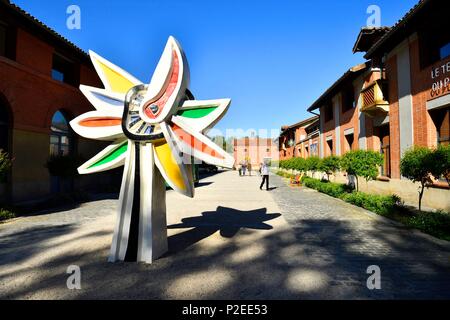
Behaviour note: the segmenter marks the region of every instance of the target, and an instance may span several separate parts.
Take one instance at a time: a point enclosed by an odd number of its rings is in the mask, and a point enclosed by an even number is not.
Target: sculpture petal
[[[214,126],[223,116],[226,112],[231,102],[231,99],[219,99],[215,100],[204,100],[200,101],[196,100],[189,100],[185,101],[183,105],[179,110],[177,114],[173,118],[179,118],[193,129],[201,132]]]
[[[189,84],[189,71],[185,56],[181,48],[177,42],[173,37],[169,37],[167,44],[162,57],[159,63],[156,71],[148,87],[147,92],[144,98],[144,102],[143,111],[141,115],[145,121],[153,124],[164,121],[168,116],[174,114],[181,103],[185,96],[185,92]]]
[[[208,138],[204,135],[191,127],[182,119],[179,117],[173,117],[173,121],[171,128],[182,152],[193,156],[207,163],[228,168],[232,168],[234,164],[234,158]]]
[[[190,164],[186,164],[184,163],[177,146],[173,140],[169,136],[168,128],[165,123],[161,123],[161,126],[166,137],[165,140],[153,143],[155,159],[155,163],[164,178],[171,188],[180,193],[190,197],[194,197],[194,190],[192,172],[192,168]]]
[[[89,51],[90,56],[94,66],[106,90],[111,91],[116,93],[125,94],[130,88],[134,86],[143,83],[130,74],[92,51]]]
[[[108,146],[100,152],[95,156],[86,162],[77,169],[80,174],[87,174],[109,170],[123,165],[125,161],[127,148],[128,148],[128,140],[118,140]]]
[[[124,137],[121,124],[122,120],[122,113],[119,109],[115,111],[111,111],[107,113],[102,111],[93,111],[82,114],[71,121],[70,124],[74,131],[81,136],[91,139],[104,140],[110,141],[119,138]]]
[[[99,111],[104,111],[108,112],[112,110],[123,112],[124,102],[124,95],[115,93],[104,89],[92,87],[90,86],[80,85],[80,89],[92,105]]]

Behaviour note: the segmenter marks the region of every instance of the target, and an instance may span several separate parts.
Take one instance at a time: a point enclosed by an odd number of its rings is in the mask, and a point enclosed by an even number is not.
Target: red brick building
[[[391,145],[390,152],[391,178],[400,178],[399,161],[403,153],[409,146],[416,145],[430,147],[449,143],[450,74],[450,34],[448,30],[448,11],[450,7],[450,3],[434,0],[422,0],[388,32],[367,51],[365,58],[371,59],[373,69],[379,68],[385,72],[378,75],[381,91],[387,103],[385,106],[374,103],[367,103],[362,106],[362,110],[368,114],[372,113],[385,115],[388,119],[389,126],[385,130]],[[362,98],[369,99],[372,91],[364,91]],[[374,81],[368,80],[366,86],[374,85]]]
[[[274,161],[278,161],[278,146],[276,142],[271,138],[249,137],[245,137],[243,138],[237,138],[233,140],[233,153],[235,161],[235,167],[238,167],[242,161],[246,161],[251,164],[252,170],[258,170],[261,162],[265,159],[269,159]]]
[[[0,0],[0,148],[10,153],[14,159],[12,171],[7,183],[0,188],[3,192],[3,198],[7,197],[14,202],[41,199],[56,191],[54,178],[51,178],[45,165],[50,155],[78,154],[88,158],[100,149],[101,144],[74,136],[68,124],[71,119],[93,108],[78,89],[80,83],[96,86],[102,86],[87,54],[23,10],[5,0]],[[84,177],[76,180],[75,188],[83,188],[96,185],[100,182],[109,180],[107,176],[102,174],[94,178]]]
[[[313,116],[313,117],[306,119],[292,125],[286,126],[282,126],[279,141],[279,159],[282,160],[288,159],[294,157],[301,157],[306,158],[310,156],[319,156],[319,116]]]
[[[378,28],[368,27],[361,30],[356,41],[353,51],[365,52],[366,62],[348,70],[307,109],[311,112],[320,111],[319,153],[322,158],[331,155],[341,155],[350,150],[356,149],[375,150],[383,154],[385,161],[380,170],[380,180],[371,183],[370,190],[379,193],[397,193],[409,203],[417,200],[417,186],[402,178],[400,172],[400,159],[405,150],[415,145],[432,148],[440,144],[449,144],[450,110],[450,35],[448,31],[448,15],[450,3],[436,0],[422,0],[391,28],[385,27]],[[425,202],[428,206],[450,210],[449,192],[442,183],[436,182],[431,191],[427,191]]]

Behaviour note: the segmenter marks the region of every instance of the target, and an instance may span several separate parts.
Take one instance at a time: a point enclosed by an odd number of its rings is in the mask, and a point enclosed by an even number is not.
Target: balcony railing
[[[387,100],[385,92],[386,92],[385,83],[381,80],[376,80],[370,84],[361,91],[361,100],[362,102],[361,111],[373,116],[380,114],[387,113],[389,110],[389,103]]]

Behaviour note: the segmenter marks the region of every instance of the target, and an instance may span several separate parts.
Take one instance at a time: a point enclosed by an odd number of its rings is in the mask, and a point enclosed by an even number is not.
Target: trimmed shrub
[[[6,180],[7,174],[11,168],[12,164],[12,162],[8,154],[1,149],[0,150],[0,182],[4,182]]]
[[[340,198],[343,200],[350,203],[381,215],[388,215],[397,209],[401,203],[399,197],[395,195],[388,195],[390,196],[380,195],[368,194],[361,192],[354,192],[345,194]]]
[[[419,211],[421,211],[422,200],[425,188],[427,188],[433,185],[433,181],[431,176],[431,172],[435,166],[433,163],[432,151],[427,148],[415,146],[406,151],[403,156],[401,160],[400,165],[401,174],[405,177],[415,182],[420,182],[419,195]]]
[[[345,153],[341,159],[341,164],[342,168],[346,171],[348,175],[352,175],[356,177],[356,191],[360,190],[359,189],[359,177],[363,177],[367,181],[374,180],[378,175],[378,169],[383,163],[383,155],[377,152],[373,151],[360,150],[356,150]]]
[[[450,214],[443,211],[438,211],[436,212],[422,212],[410,218],[403,222],[410,227],[416,228],[425,232],[443,239],[450,240]]]
[[[325,172],[326,176],[327,174],[327,179],[330,180],[330,175],[335,173],[336,171],[340,170],[341,165],[340,162],[340,158],[336,156],[330,156],[321,160],[319,166],[319,170]]]
[[[314,156],[307,158],[305,161],[305,171],[311,171],[313,174],[320,169],[321,158],[320,160],[320,158],[316,156]]]
[[[317,190],[320,192],[327,194],[334,197],[340,197],[344,194],[348,192],[348,187],[344,184],[335,183],[329,182],[323,182],[317,179],[312,178],[304,176],[302,179],[302,182],[304,186]]]
[[[400,222],[409,227],[414,228],[443,239],[450,240],[450,214],[443,211],[433,212],[418,212],[418,214],[403,206],[401,199],[395,195],[378,195],[368,194],[361,192],[349,192],[347,185],[328,182],[323,182],[317,179],[304,176],[302,182],[304,186],[314,189],[332,196],[337,197],[349,203],[366,209],[378,214]]]
[[[0,209],[0,221],[6,220],[9,219],[15,218],[15,214],[12,212],[8,210],[1,208]]]
[[[450,145],[442,146],[444,145],[439,145],[438,148],[431,153],[430,158],[428,162],[430,165],[431,174],[437,179],[441,177],[445,178],[450,187]]]
[[[320,181],[320,180],[308,177],[303,177],[302,181],[305,186],[314,189],[318,191],[343,200],[350,203],[382,215],[387,215],[395,210],[401,205],[401,201],[399,197],[395,195],[388,196],[368,194],[361,192],[350,192],[349,187],[344,184]]]

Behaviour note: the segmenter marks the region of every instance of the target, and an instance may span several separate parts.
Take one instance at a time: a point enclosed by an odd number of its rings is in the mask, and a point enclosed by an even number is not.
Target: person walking
[[[265,182],[266,184],[266,190],[269,190],[269,166],[265,163],[264,162],[260,164],[260,168],[262,177],[262,181],[260,185],[260,189],[261,191]]]
[[[250,176],[251,176],[251,172],[252,168],[251,161],[249,161],[247,167],[249,175]]]
[[[242,175],[245,176],[246,174],[247,165],[247,161],[245,159],[242,163]]]

